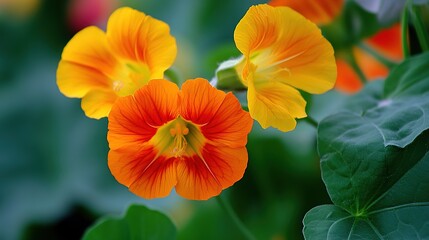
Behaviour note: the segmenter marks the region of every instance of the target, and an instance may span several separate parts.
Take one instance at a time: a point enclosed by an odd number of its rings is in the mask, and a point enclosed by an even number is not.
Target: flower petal
[[[205,200],[219,194],[224,189],[229,187],[242,178],[247,165],[248,155],[245,147],[237,148],[219,147],[208,144],[203,148],[202,157],[197,156],[184,158],[178,161],[177,170],[177,179],[176,192],[183,197],[188,199]]]
[[[341,91],[348,93],[354,93],[358,91],[362,88],[362,84],[360,80],[359,81],[359,77],[354,71],[348,64],[345,60],[339,58],[336,60],[337,64],[337,79],[336,83],[335,88]]]
[[[313,22],[317,24],[327,24],[331,22],[341,11],[344,4],[344,0],[298,0],[300,1],[294,0],[271,0],[268,4],[272,6],[286,6],[290,7],[304,16]]]
[[[387,76],[389,72],[388,68],[371,55],[363,50],[362,50],[358,48],[354,48],[353,50],[357,63],[361,68],[363,72],[368,79],[369,80],[373,80],[386,77]]]
[[[281,20],[279,20],[277,15],[273,14],[271,9],[267,11],[267,6],[263,5],[259,5],[250,7],[246,14],[238,23],[234,32],[234,39],[237,47],[242,54],[246,56],[249,56],[251,52],[269,47],[271,45],[277,40],[277,35],[279,34],[281,26],[277,23]]]
[[[295,129],[296,123],[295,118],[301,118],[306,117],[305,108],[306,102],[297,90],[280,82],[272,81],[261,84],[250,82],[247,95],[249,111],[251,116],[260,123],[260,125],[264,128],[271,126],[285,132]]]
[[[399,23],[392,26],[386,29],[381,30],[375,35],[365,41],[369,45],[376,50],[387,57],[393,60],[399,61],[403,59],[403,54],[401,44],[401,26]]]
[[[91,90],[98,89],[107,89],[111,88],[111,81],[110,79],[114,74],[115,69],[118,63],[116,59],[111,53],[108,48],[106,38],[103,32],[99,29],[95,27],[88,27],[76,34],[69,42],[64,49],[62,54],[62,58],[59,64],[57,74],[57,84],[61,92],[68,97],[82,97]]]
[[[246,57],[245,61],[256,66],[254,68],[260,75],[269,77],[277,81],[281,81],[295,87],[311,93],[321,93],[325,92],[333,87],[336,79],[336,67],[333,48],[329,42],[322,36],[319,28],[313,23],[291,9],[286,7],[273,7],[266,5],[252,6],[237,26],[234,35],[237,47]],[[254,81],[259,81],[256,74]]]
[[[116,101],[109,115],[109,130],[108,134],[109,146],[112,149],[116,149],[128,144],[133,143],[137,146],[143,142],[148,142],[155,134],[157,128],[176,118],[177,114],[178,88],[175,84],[166,80],[151,80],[148,84],[140,89],[132,96],[120,98]]]
[[[108,162],[109,168],[116,180],[122,184],[128,187],[130,191],[141,197],[149,199],[153,198],[164,197],[169,194],[176,183],[176,171],[174,165],[174,159],[167,159],[162,156],[157,157],[155,149],[149,144],[145,144],[140,146],[128,147],[110,151],[108,156],[109,160]]]
[[[248,112],[243,111],[239,102],[235,96],[231,93],[228,93],[209,123],[201,127],[201,130],[205,138],[209,140],[213,144],[217,146],[242,147],[246,145],[247,141],[247,136],[251,130],[253,123],[253,121]]]
[[[224,99],[226,94],[222,91],[218,90],[210,85],[208,81],[201,78],[192,80],[188,80],[182,85],[182,89],[180,97],[181,100],[180,113],[183,118],[196,124],[205,124],[209,122],[218,110]]]
[[[387,67],[381,63],[371,55],[363,50],[359,48],[355,47],[353,51],[354,56],[358,65],[367,79],[370,81],[386,77],[389,71]],[[354,93],[360,90],[363,86],[359,77],[351,67],[345,61],[338,57],[337,61],[338,73],[336,84],[336,88],[341,91],[348,93]]]
[[[107,90],[109,86],[108,78],[104,74],[97,70],[86,66],[66,61],[60,61],[57,72],[57,84],[59,89],[61,93],[68,97],[75,98],[81,98],[85,95],[92,90],[98,89],[103,90]]]
[[[128,7],[122,7],[114,12],[108,20],[107,29],[107,38],[112,50],[122,58],[136,62],[148,64],[151,74],[151,79],[163,77],[163,72],[173,64],[177,53],[177,49],[175,40],[170,34],[170,30],[167,24]]]
[[[112,91],[100,90],[93,90],[85,95],[82,99],[81,106],[87,117],[98,119],[105,117],[108,115],[114,102],[116,101],[117,97]]]

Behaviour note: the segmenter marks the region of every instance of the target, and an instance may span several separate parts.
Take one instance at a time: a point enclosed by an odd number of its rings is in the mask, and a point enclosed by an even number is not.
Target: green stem
[[[408,0],[407,3],[404,8],[401,19],[401,38],[403,55],[405,59],[409,57],[410,56],[410,52],[408,44]]]
[[[308,115],[305,119],[306,122],[313,126],[317,129],[318,127],[318,122],[316,120],[309,116]]]
[[[411,4],[410,10],[411,8],[411,13],[413,24],[415,28],[420,45],[423,51],[429,51],[429,37],[421,17],[420,8],[419,10],[417,6]]]
[[[346,52],[346,59],[347,61],[353,69],[357,74],[359,78],[359,79],[364,86],[367,82],[366,76],[365,75],[357,63],[354,55],[352,50],[350,50]]]
[[[249,240],[254,240],[256,239],[252,234],[246,227],[238,217],[237,215],[232,208],[230,204],[222,199],[220,195],[219,194],[216,198],[219,204],[229,216],[235,224],[238,227],[245,238]]]
[[[364,43],[360,43],[359,46],[362,49],[368,53],[384,65],[388,68],[390,69],[396,66],[397,64],[397,62],[393,61],[390,59],[382,55],[377,51],[370,46]]]

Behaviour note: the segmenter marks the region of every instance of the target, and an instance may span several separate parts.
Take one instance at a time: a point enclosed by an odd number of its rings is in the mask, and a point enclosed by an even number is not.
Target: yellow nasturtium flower
[[[81,106],[87,116],[98,119],[107,116],[118,97],[132,95],[137,90],[148,83],[152,79],[163,78],[164,71],[168,69],[173,63],[177,52],[176,41],[170,34],[170,30],[167,24],[128,7],[124,7],[115,11],[108,20],[106,33],[94,26],[87,27],[76,34],[64,48],[57,72],[57,84],[61,92],[67,97],[82,98]]]
[[[307,116],[305,110],[306,102],[297,89],[313,94],[321,94],[333,88],[336,78],[336,65],[332,46],[321,34],[320,30],[316,25],[288,7],[274,7],[267,5],[257,5],[250,8],[238,24],[234,33],[234,39],[237,47],[243,55],[242,60],[235,67],[243,84],[248,90],[247,94],[248,106],[250,114],[264,128],[271,126],[285,132],[295,129],[296,124],[296,118],[303,118]]]

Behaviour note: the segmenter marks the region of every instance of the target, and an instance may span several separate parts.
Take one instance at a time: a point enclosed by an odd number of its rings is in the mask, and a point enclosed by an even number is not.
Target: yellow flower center
[[[119,97],[131,95],[138,89],[147,84],[150,78],[150,72],[149,68],[146,64],[126,62],[122,64],[122,65],[117,72],[112,82],[112,88],[116,93]]]
[[[172,157],[179,158],[184,156],[188,156],[199,155],[203,145],[204,145],[205,139],[203,135],[200,130],[199,126],[183,119],[180,115],[177,118],[169,122],[158,128],[157,132],[150,141],[155,147],[158,151],[160,155],[164,155],[168,158]]]
[[[251,54],[251,57],[245,57],[236,67],[236,71],[241,74],[241,80],[244,85],[248,87],[248,80],[250,76],[254,76],[251,78],[257,80],[261,83],[271,80],[275,79],[278,74],[285,74],[290,75],[291,71],[285,65],[285,63],[299,56],[306,51],[303,51],[293,55],[280,57],[275,55],[274,51],[270,49],[265,49],[265,50]]]

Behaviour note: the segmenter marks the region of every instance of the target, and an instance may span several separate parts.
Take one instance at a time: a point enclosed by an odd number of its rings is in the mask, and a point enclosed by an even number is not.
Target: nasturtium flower
[[[401,42],[401,33],[400,24],[396,24],[391,27],[382,30],[370,38],[363,41],[363,43],[386,58],[394,62],[398,62],[402,60],[403,56]],[[388,75],[389,71],[388,67],[386,66],[369,53],[362,49],[356,46],[352,50],[358,66],[359,66],[366,78],[370,81],[386,77]],[[337,64],[338,74],[335,89],[347,93],[354,93],[360,90],[363,86],[357,74],[349,64],[339,55],[337,58]]]
[[[329,90],[334,86],[336,77],[336,67],[333,48],[329,42],[321,35],[321,31],[316,25],[288,7],[274,7],[267,5],[258,5],[251,7],[237,25],[234,34],[236,46],[243,55],[241,62],[237,64],[236,69],[240,76],[242,83],[248,88],[247,97],[250,115],[264,128],[271,126],[282,131],[289,131],[294,129],[296,125],[296,118],[303,118],[307,116],[305,110],[306,102],[297,89],[313,94],[320,94]]]
[[[169,26],[165,23],[128,7],[124,7],[113,12],[108,21],[106,33],[94,26],[87,27],[76,34],[64,48],[57,72],[57,84],[61,92],[67,97],[82,98],[81,106],[88,117],[99,119],[108,115],[114,102],[120,97],[131,95],[138,89],[148,83],[150,79],[163,78],[164,71],[173,64],[177,51],[175,39],[170,34]]]
[[[253,122],[248,113],[242,110],[241,105],[232,93],[225,93],[212,87],[206,79],[186,80],[181,90],[173,83],[166,80],[152,80],[132,95],[118,99],[109,114],[108,139],[110,150],[108,156],[108,165],[114,177],[122,184],[128,187],[130,191],[141,197],[149,199],[168,196],[174,186],[177,193],[186,199],[204,200],[219,194],[224,189],[229,187],[242,178],[247,165],[248,157],[246,148],[247,136],[251,129]]]
[[[271,0],[267,3],[272,6],[287,6],[293,9],[301,14],[313,22],[319,25],[329,24],[335,17],[339,15],[344,4],[344,0]]]

